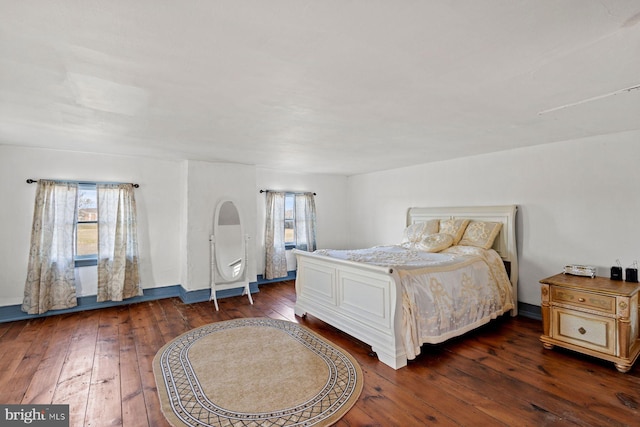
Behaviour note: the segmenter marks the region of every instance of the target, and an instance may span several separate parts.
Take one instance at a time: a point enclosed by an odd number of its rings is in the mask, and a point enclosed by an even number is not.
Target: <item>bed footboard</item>
[[[402,315],[398,276],[392,269],[326,257],[303,251],[294,250],[297,260],[296,295],[295,314],[301,317],[309,314],[370,345],[380,361],[395,369],[401,368],[408,363],[402,340]]]

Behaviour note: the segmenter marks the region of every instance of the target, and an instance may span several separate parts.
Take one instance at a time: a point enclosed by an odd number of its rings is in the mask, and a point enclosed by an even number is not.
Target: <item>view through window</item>
[[[285,210],[284,221],[285,231],[284,238],[286,246],[295,246],[295,194],[291,193],[285,193]]]
[[[98,247],[98,226],[97,222],[98,218],[97,203],[97,192],[95,184],[84,184],[79,184],[78,191],[78,215],[76,235],[76,260],[97,259]]]

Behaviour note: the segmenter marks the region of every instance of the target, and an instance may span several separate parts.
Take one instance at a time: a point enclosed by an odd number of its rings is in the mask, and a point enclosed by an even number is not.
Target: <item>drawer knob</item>
[[[579,299],[578,297],[578,301],[581,302],[585,302],[585,298],[580,297]]]
[[[580,327],[578,330],[579,333],[583,335],[587,332],[586,331],[583,327]]]

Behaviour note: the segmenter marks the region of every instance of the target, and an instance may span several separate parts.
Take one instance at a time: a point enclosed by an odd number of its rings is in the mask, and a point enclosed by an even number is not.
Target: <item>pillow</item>
[[[420,241],[415,244],[415,249],[416,249],[428,252],[439,252],[452,246],[453,242],[453,238],[451,235],[444,233],[437,233],[426,236]]]
[[[492,248],[495,239],[502,227],[502,223],[498,222],[470,221],[458,245],[474,246],[486,249]]]
[[[435,219],[424,222],[420,222],[412,224],[405,228],[403,235],[402,243],[416,243],[422,240],[426,236],[433,234],[438,233],[439,227],[439,220]]]
[[[453,238],[453,245],[457,245],[461,239],[470,220],[468,219],[450,219],[446,220],[441,220],[440,223],[439,233],[445,233],[451,235]]]

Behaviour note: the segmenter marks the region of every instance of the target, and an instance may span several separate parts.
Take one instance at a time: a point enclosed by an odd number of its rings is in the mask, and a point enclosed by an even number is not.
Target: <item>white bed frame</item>
[[[295,314],[301,317],[309,314],[370,345],[381,361],[396,370],[407,365],[407,359],[402,340],[402,316],[399,274],[391,268],[376,266],[318,255],[310,252],[294,250],[297,259],[296,294]],[[518,266],[516,240],[515,219],[517,207],[513,205],[503,206],[413,208],[408,209],[407,225],[432,219],[465,218],[504,223],[493,247],[509,267],[514,299],[517,299]],[[517,315],[517,300],[514,307],[511,312],[512,316]]]

